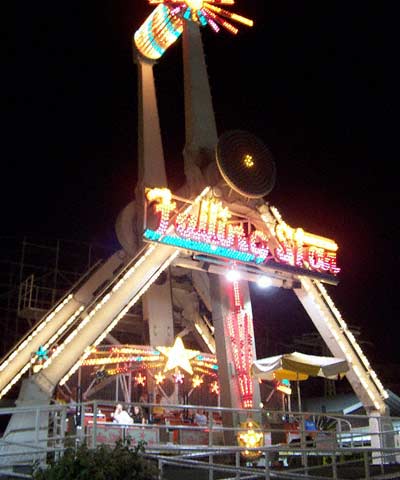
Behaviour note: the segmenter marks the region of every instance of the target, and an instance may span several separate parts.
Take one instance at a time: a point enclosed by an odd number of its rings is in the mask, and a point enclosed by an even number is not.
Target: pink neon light
[[[234,309],[229,315],[227,321],[228,331],[232,348],[233,361],[238,379],[241,398],[243,408],[252,408],[253,404],[253,383],[249,373],[253,358],[253,340],[251,328],[251,320],[242,305],[239,283],[235,281],[231,283],[232,289],[230,293],[233,298]]]

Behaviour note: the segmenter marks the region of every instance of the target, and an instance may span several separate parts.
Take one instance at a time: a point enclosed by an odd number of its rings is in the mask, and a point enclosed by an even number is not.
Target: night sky
[[[238,36],[202,29],[218,133],[237,128],[256,134],[272,150],[277,166],[277,184],[266,200],[278,208],[289,225],[335,239],[339,246],[338,262],[341,269],[339,286],[327,288],[347,323],[360,327],[367,355],[374,363],[400,363],[398,344],[399,333],[398,252],[398,174],[394,172],[398,158],[397,136],[399,97],[394,73],[398,56],[388,3],[342,2],[239,0],[229,9],[254,19],[254,28],[241,26]],[[96,242],[117,249],[114,226],[118,213],[132,199],[136,178],[137,142],[137,96],[136,67],[132,61],[131,37],[152,10],[145,0],[44,1],[21,4],[17,25],[9,25],[6,61],[2,69],[4,106],[2,172],[2,235],[19,238],[23,235],[45,238],[60,238]],[[154,67],[166,160],[172,188],[179,187],[184,179],[175,173],[181,171],[184,133],[181,47],[180,39]],[[291,292],[274,291],[254,294],[254,314],[260,354],[279,353],[280,343],[288,343],[292,336],[314,329]]]

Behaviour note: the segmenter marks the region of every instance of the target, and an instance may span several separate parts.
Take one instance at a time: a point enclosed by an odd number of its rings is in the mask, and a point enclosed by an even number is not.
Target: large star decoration
[[[177,367],[181,368],[190,374],[194,373],[193,372],[190,362],[191,359],[197,356],[200,352],[195,350],[185,349],[183,342],[181,337],[176,337],[173,347],[156,347],[163,355],[167,357],[167,361],[164,369],[164,373]]]

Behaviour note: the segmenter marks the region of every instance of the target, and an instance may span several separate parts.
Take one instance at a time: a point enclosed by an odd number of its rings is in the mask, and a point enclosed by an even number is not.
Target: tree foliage
[[[101,445],[94,449],[89,449],[85,443],[77,448],[68,448],[58,460],[52,462],[45,468],[38,466],[34,469],[33,480],[156,480],[158,477],[158,470],[155,464],[149,460],[144,458],[142,454],[144,451],[144,443],[139,443],[133,450],[128,443],[124,445],[122,442],[117,442],[115,446],[111,447],[106,445]]]

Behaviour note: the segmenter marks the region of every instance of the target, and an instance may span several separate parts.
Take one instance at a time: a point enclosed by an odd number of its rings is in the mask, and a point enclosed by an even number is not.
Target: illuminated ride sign
[[[252,263],[258,265],[274,262],[311,271],[337,275],[341,269],[336,266],[336,253],[338,246],[333,240],[308,233],[300,228],[293,229],[284,222],[276,223],[273,232],[257,230],[250,220],[230,212],[228,208],[223,206],[222,202],[205,196],[185,210],[181,211],[177,208],[177,200],[167,188],[154,188],[146,191],[146,198],[153,210],[158,215],[157,224],[155,229],[146,228],[143,235],[146,240],[175,246],[180,248],[246,263]]]

